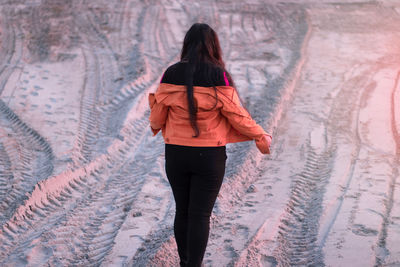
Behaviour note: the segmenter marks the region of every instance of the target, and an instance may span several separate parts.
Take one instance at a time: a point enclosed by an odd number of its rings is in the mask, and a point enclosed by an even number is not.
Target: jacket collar
[[[186,85],[180,85],[165,83],[160,83],[157,90],[155,94],[156,101],[159,103],[161,102],[172,93],[181,92],[186,92]],[[214,96],[214,92],[213,87],[195,86],[193,86],[193,88],[194,92],[198,93],[207,94],[213,96]],[[226,89],[230,88],[233,89],[233,87],[229,86],[216,86],[217,89]]]

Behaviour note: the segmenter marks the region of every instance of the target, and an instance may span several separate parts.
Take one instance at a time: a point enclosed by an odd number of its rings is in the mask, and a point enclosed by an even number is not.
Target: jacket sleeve
[[[154,136],[158,133],[165,124],[168,112],[168,107],[162,103],[157,103],[154,93],[150,93],[148,98],[149,102],[150,110],[151,110],[149,119],[150,123],[150,126]]]
[[[222,115],[227,118],[227,119],[232,126],[234,128],[242,134],[249,137],[255,141],[258,149],[264,154],[269,154],[269,146],[265,135],[272,137],[271,135],[266,132],[261,126],[256,123],[246,109],[241,106],[239,96],[234,88],[231,97],[224,95],[219,98],[222,100],[223,106],[221,110]]]

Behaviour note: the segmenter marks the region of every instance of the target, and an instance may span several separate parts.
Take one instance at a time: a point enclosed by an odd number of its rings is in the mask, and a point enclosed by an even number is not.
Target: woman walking
[[[174,233],[180,259],[180,266],[188,266],[192,267],[201,266],[208,240],[209,232],[210,216],[222,183],[225,171],[226,153],[226,144],[230,143],[254,140],[261,153],[268,154],[272,136],[266,132],[255,122],[247,111],[242,105],[231,76],[225,68],[217,35],[211,27],[202,23],[194,23],[185,36],[181,53],[180,61],[168,67],[163,76],[156,92],[149,95],[149,101],[151,112],[149,120],[152,132],[155,136],[161,129],[165,144],[165,168],[167,177],[171,186],[176,205],[176,210],[174,222]]]

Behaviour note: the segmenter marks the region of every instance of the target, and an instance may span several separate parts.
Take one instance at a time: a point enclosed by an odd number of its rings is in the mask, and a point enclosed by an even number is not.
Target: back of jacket
[[[200,71],[195,73],[193,79],[193,89],[194,101],[197,107],[197,115],[196,119],[199,132],[199,137],[193,137],[195,133],[190,123],[186,90],[184,79],[186,63],[178,62],[167,69],[157,89],[156,94],[149,94],[149,103],[151,108],[150,121],[150,125],[154,135],[161,129],[165,143],[189,146],[223,146],[229,143],[239,142],[253,140],[257,142],[266,142],[261,138],[265,135],[269,135],[253,120],[248,112],[241,106],[239,98],[235,89],[231,85],[230,78],[226,77],[225,73],[215,69],[215,78],[213,80],[216,90],[204,78],[204,73]]]

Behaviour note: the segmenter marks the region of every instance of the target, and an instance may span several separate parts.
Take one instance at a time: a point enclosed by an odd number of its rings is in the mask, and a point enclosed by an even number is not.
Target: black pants
[[[174,233],[178,249],[181,266],[185,266],[196,267],[201,265],[208,241],[209,233],[210,216],[222,183],[225,172],[225,163],[227,158],[225,146],[217,147],[195,147],[166,144],[165,149],[166,173],[172,189],[176,205],[176,212],[174,222]]]

